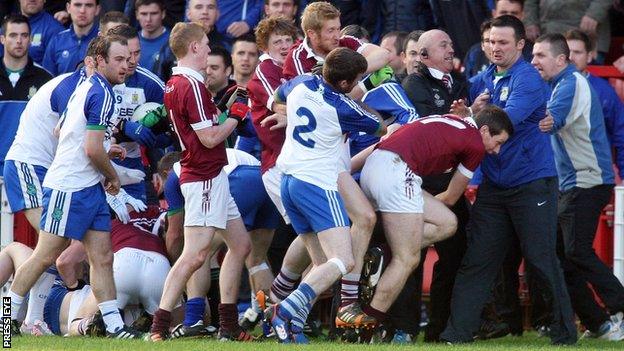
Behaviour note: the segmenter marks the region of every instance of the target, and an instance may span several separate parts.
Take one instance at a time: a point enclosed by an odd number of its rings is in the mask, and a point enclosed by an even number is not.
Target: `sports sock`
[[[278,275],[273,282],[271,286],[271,299],[275,302],[279,302],[285,299],[295,288],[297,282],[301,276],[301,274],[294,273],[283,267]]]
[[[154,333],[155,332],[162,332],[160,333],[168,332],[171,322],[172,317],[171,312],[160,308],[155,312],[150,332]]]
[[[359,282],[361,274],[349,273],[344,276],[341,280],[341,301],[340,306],[341,308],[349,305],[358,301],[358,296]]]
[[[297,314],[301,310],[305,310],[305,318],[303,319],[304,323],[306,318],[309,311],[308,307],[309,305],[311,310],[311,302],[316,298],[316,294],[310,286],[305,283],[301,283],[298,288],[294,291],[284,300],[279,304],[280,309],[279,310],[281,315],[289,320],[293,320]]]
[[[370,306],[362,306],[362,311],[370,316],[374,317],[377,321],[378,323],[382,323],[387,317],[387,313],[376,309]]]
[[[304,308],[300,310],[296,313],[291,320],[291,331],[295,333],[299,333],[303,331],[304,326],[312,307],[310,303],[307,303]]]
[[[261,313],[262,311],[256,298],[255,293],[252,292],[251,295],[251,305],[250,307],[257,313]]]
[[[201,297],[198,297],[190,299],[186,302],[185,309],[185,313],[184,326],[189,327],[201,320],[203,321],[203,317],[205,312],[206,305],[205,298]]]
[[[10,289],[6,297],[9,297],[11,302],[11,319],[16,321],[19,315],[19,311],[24,301],[24,296],[22,296],[18,295],[11,290]]]
[[[38,320],[43,321],[44,319],[43,313],[46,300],[53,284],[55,280],[55,275],[45,272],[39,277],[39,278],[30,290],[28,304],[28,308],[25,320],[26,324],[31,324]]]
[[[234,332],[240,329],[238,322],[238,312],[236,304],[228,304],[220,303],[218,308],[219,312],[219,317],[220,327],[226,331],[230,332]]]
[[[104,322],[108,333],[114,333],[118,330],[124,327],[124,324],[118,309],[116,300],[108,300],[98,304],[99,310],[101,311]]]

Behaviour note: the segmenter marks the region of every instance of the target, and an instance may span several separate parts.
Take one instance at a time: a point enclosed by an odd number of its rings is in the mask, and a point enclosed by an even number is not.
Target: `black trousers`
[[[557,182],[555,176],[540,179],[512,188],[500,188],[486,181],[480,186],[475,204],[473,205],[467,233],[468,247],[455,281],[452,297],[450,317],[446,328],[440,338],[452,342],[469,342],[473,340],[473,334],[479,328],[481,311],[491,292],[492,285],[506,256],[514,236],[518,237],[523,255],[529,264],[535,267],[535,273],[543,283],[545,289],[552,297],[553,322],[551,326],[551,341],[556,344],[572,344],[576,342],[577,336],[573,313],[560,264],[556,254]]]
[[[600,214],[602,210],[609,202],[613,185],[600,185],[590,188],[580,188],[576,187],[560,193],[558,217],[560,230],[559,241],[559,253],[563,265],[565,278],[573,307],[583,324],[590,330],[596,332],[602,323],[609,320],[609,316],[605,310],[598,305],[588,285],[588,282],[600,297],[608,310],[613,314],[624,310],[624,288],[608,267],[599,259],[593,248],[593,243]]]

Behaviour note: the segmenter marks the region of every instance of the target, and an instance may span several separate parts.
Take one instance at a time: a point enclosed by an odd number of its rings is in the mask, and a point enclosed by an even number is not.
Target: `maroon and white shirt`
[[[307,38],[304,38],[293,45],[290,50],[285,60],[283,71],[284,76],[288,81],[296,76],[310,72],[317,62],[324,62],[325,59],[313,52],[312,48],[308,45]],[[358,52],[360,54],[367,44],[363,43],[356,38],[351,36],[344,36],[339,39],[339,47],[346,47]]]
[[[251,115],[253,124],[262,146],[261,159],[261,172],[263,173],[275,166],[278,157],[285,139],[285,129],[270,130],[270,125],[263,127],[260,124],[265,118],[274,113],[271,109],[274,101],[274,92],[285,80],[283,76],[282,69],[268,54],[263,54],[260,58],[260,62],[247,85],[247,88],[251,103]]]
[[[420,176],[439,175],[457,167],[460,172],[468,178],[472,178],[474,172],[479,165],[485,154],[485,148],[479,131],[471,118],[463,119],[454,115],[447,114],[442,116],[436,115],[419,119],[410,124],[406,124],[376,146],[376,148],[393,152],[399,155],[414,173]]]
[[[164,102],[170,120],[179,139],[182,150],[180,184],[191,182],[210,180],[218,175],[227,163],[227,159],[224,142],[212,148],[208,148],[201,143],[196,131],[218,125],[218,112],[210,94],[204,84],[202,75],[190,67],[173,67],[173,74],[167,83],[164,98]]]
[[[145,251],[155,252],[167,257],[166,249],[164,241],[157,234],[161,214],[166,213],[165,211],[160,209],[156,206],[149,206],[144,212],[134,212],[130,213],[130,220],[126,225],[117,219],[112,220],[111,234],[112,248],[114,253],[124,248],[133,248]]]

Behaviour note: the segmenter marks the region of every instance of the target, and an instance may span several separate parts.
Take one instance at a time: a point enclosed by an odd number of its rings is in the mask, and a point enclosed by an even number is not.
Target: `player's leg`
[[[15,272],[33,253],[33,249],[19,242],[12,242],[0,251],[0,286],[3,286]]]
[[[267,252],[271,244],[273,237],[274,229],[256,229],[249,232],[251,240],[251,251],[245,262],[249,272],[250,282],[252,293],[261,290],[266,292],[267,294],[274,279],[274,278],[270,268],[267,262]]]
[[[79,268],[82,263],[87,260],[86,251],[82,242],[73,239],[68,248],[64,250],[56,261],[57,269],[67,287],[74,288],[79,284],[78,277]]]
[[[24,214],[26,218],[32,227],[36,229],[39,229],[39,224],[41,220],[42,212],[43,211],[41,207],[36,207],[38,208],[33,208],[24,210]]]
[[[25,216],[30,224],[35,230],[39,231],[42,212],[43,198],[42,182],[47,170],[46,168],[12,160],[6,160],[3,172],[5,186],[10,207],[12,212],[15,213],[23,210]]]
[[[453,212],[444,204],[426,191],[422,191],[424,206],[424,228],[421,246],[423,249],[430,246],[435,243],[446,239],[454,235],[457,229],[457,218]]]

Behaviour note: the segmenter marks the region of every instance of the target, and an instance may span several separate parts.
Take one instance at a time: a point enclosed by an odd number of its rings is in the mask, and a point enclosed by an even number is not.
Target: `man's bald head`
[[[447,33],[441,30],[435,29],[424,32],[419,38],[417,48],[420,55],[421,62],[425,64],[427,67],[437,69],[445,73],[450,73],[453,68],[453,63],[454,51],[452,41]]]

